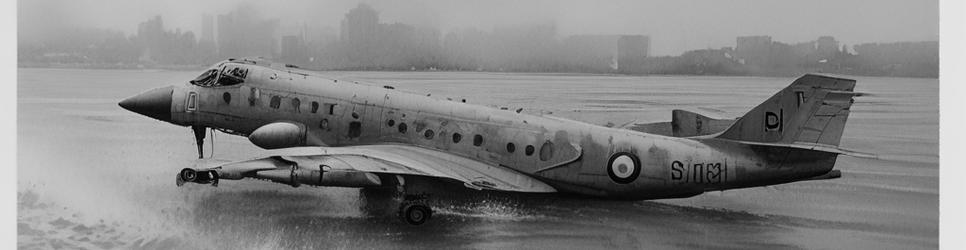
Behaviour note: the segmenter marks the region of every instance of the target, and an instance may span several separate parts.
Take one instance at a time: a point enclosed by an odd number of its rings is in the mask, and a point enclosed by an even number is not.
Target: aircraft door
[[[363,114],[359,114],[363,117],[364,122],[363,127],[366,133],[362,136],[368,139],[374,139],[379,137],[385,125],[385,121],[382,121],[383,113],[380,106],[383,102],[378,96],[377,98],[373,98],[363,101],[362,106]]]
[[[243,95],[245,96],[243,100],[246,103],[242,106],[256,107],[259,103],[260,97],[260,90],[255,87],[243,86],[238,90],[240,91],[239,96]]]
[[[391,101],[388,93],[384,94],[382,105],[380,112],[380,117],[378,123],[386,125],[379,126],[380,130],[380,135],[385,135],[394,131],[395,127],[394,128],[395,123],[400,122],[395,120],[392,115],[392,112],[390,108]],[[389,120],[393,120],[392,125],[388,125],[390,124]]]
[[[343,125],[348,125],[345,135],[351,141],[369,141],[378,137],[384,123],[380,121],[382,114],[379,106],[382,102],[382,96],[377,96],[370,92],[361,92],[355,94],[350,100],[350,108],[351,112],[343,116],[347,122]]]
[[[358,141],[365,134],[373,132],[366,128],[370,127],[371,120],[368,116],[367,107],[368,102],[364,98],[360,98],[357,93],[350,100],[350,106],[348,114],[343,115],[345,121],[347,121],[347,128],[345,135],[350,141]]]

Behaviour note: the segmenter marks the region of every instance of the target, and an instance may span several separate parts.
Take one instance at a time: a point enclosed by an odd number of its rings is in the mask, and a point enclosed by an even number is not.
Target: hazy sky
[[[798,1],[763,0],[695,0],[641,1],[541,0],[531,1],[509,0],[463,1],[441,0],[374,0],[364,1],[378,10],[382,21],[435,26],[444,32],[460,28],[473,27],[488,30],[494,27],[527,24],[555,24],[561,35],[582,34],[642,34],[651,36],[653,53],[659,55],[677,54],[692,49],[734,46],[736,36],[753,35],[771,35],[773,40],[791,43],[812,40],[823,35],[830,35],[849,45],[867,42],[939,40],[938,0],[820,0]],[[30,37],[70,26],[85,26],[114,29],[133,34],[138,23],[154,15],[162,15],[166,28],[199,31],[202,13],[219,14],[226,13],[242,3],[249,4],[259,10],[263,17],[280,19],[283,26],[299,26],[304,23],[337,29],[345,13],[361,1],[355,0],[286,0],[282,1],[178,0],[144,1],[134,0],[20,0],[18,4],[18,35]]]

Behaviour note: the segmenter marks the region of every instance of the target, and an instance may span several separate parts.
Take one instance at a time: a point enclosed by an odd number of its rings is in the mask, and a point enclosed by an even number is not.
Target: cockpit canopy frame
[[[193,85],[204,87],[211,87],[234,86],[243,83],[247,77],[249,72],[249,68],[240,64],[222,62],[206,70],[200,75],[193,80],[189,81]]]

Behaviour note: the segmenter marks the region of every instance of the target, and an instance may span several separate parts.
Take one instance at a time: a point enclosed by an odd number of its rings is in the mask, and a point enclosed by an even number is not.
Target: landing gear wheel
[[[187,182],[190,182],[195,180],[197,176],[197,171],[194,170],[189,168],[184,168],[180,173],[180,179]]]
[[[408,223],[412,225],[420,225],[424,223],[430,219],[432,215],[432,209],[428,206],[421,203],[410,202],[406,202],[401,205],[399,213],[401,219]]]

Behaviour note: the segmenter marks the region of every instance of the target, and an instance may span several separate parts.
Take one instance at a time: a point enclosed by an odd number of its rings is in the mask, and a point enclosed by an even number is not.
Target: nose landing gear
[[[203,159],[204,157],[203,148],[204,140],[206,136],[206,127],[202,126],[191,126],[191,128],[194,134],[196,140],[196,144],[198,152],[199,159]]]

